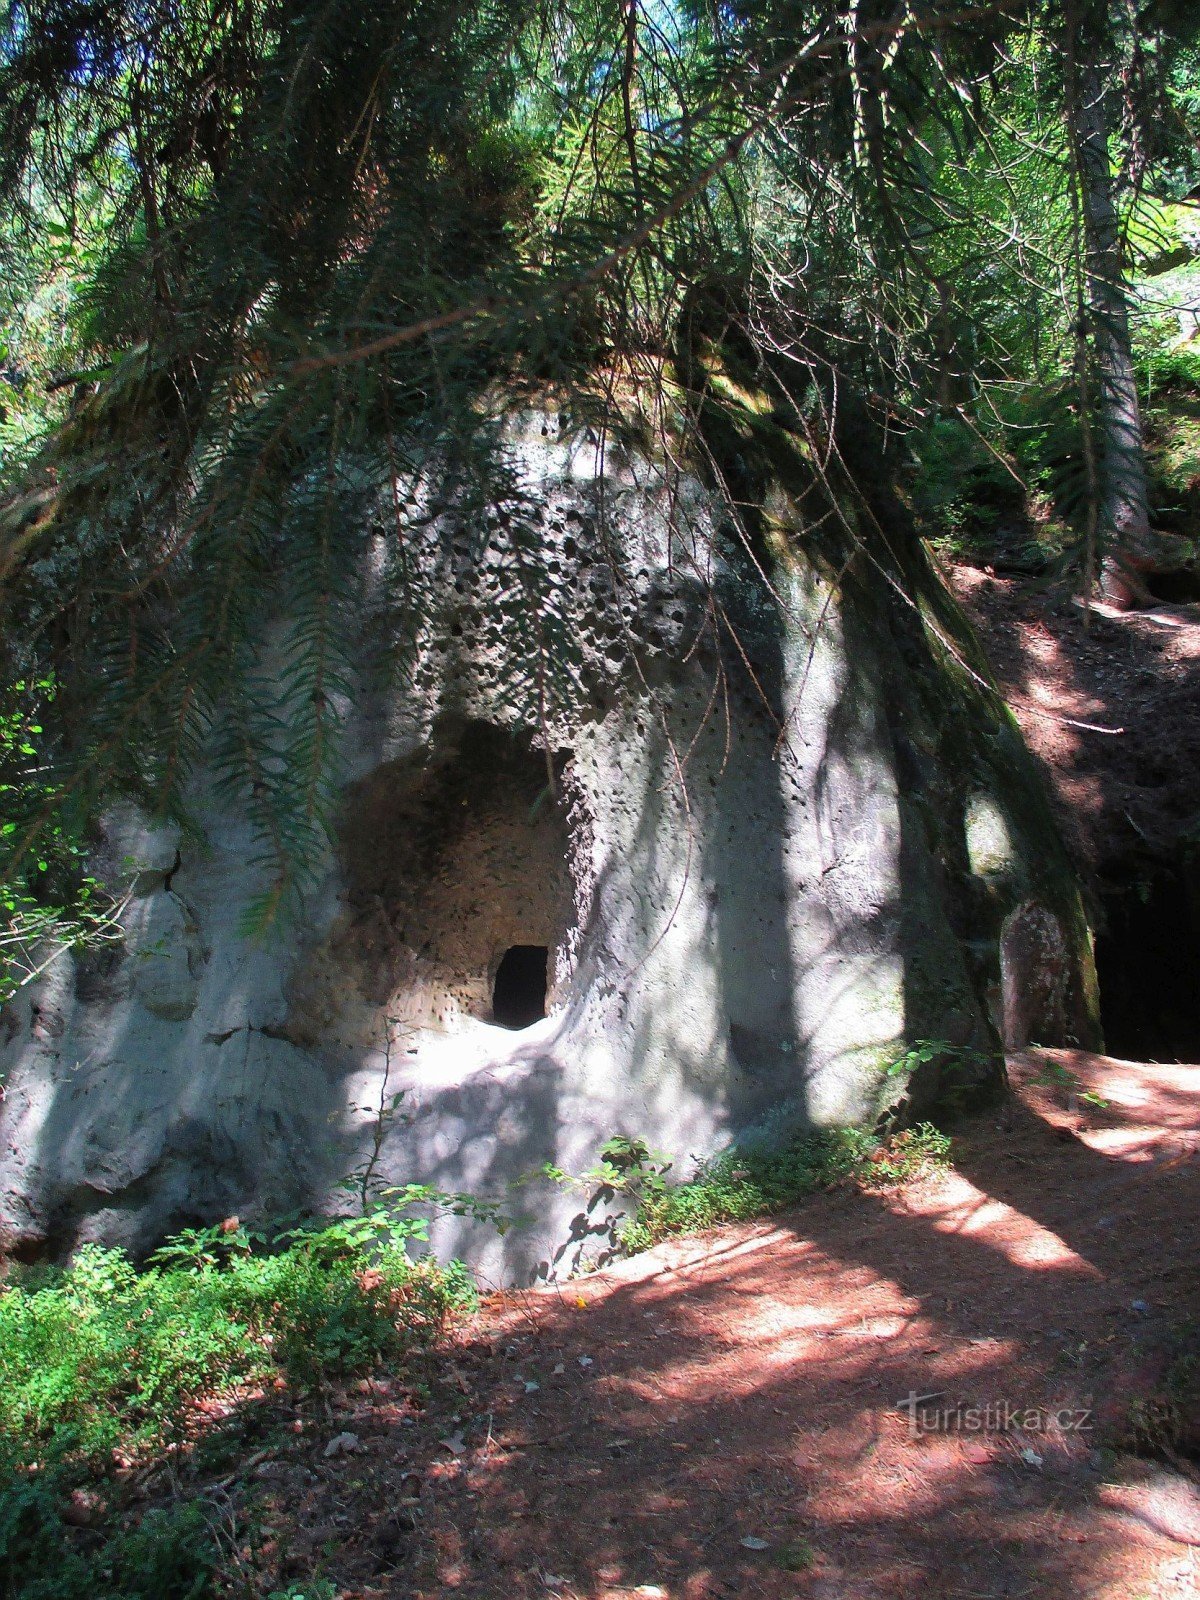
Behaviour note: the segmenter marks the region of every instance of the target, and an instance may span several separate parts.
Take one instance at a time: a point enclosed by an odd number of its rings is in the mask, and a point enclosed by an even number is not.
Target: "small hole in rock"
[[[493,1021],[498,1025],[511,1029],[523,1029],[546,1015],[546,1004],[548,964],[548,950],[546,946],[516,945],[506,951],[497,970],[493,991]]]

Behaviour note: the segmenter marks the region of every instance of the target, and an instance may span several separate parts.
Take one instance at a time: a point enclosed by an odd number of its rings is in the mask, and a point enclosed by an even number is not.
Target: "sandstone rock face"
[[[1094,1041],[1094,974],[1078,895],[1017,731],[981,677],[934,575],[922,567],[925,593],[901,595],[869,559],[836,567],[799,544],[765,582],[699,480],[600,455],[593,441],[538,413],[515,423],[505,447],[515,494],[472,519],[444,514],[377,531],[363,581],[361,677],[345,708],[348,761],[335,844],[300,917],[262,941],[243,936],[243,912],[257,889],[252,832],[238,808],[197,786],[202,842],[152,830],[130,812],[111,816],[100,866],[133,882],[122,949],[97,957],[63,956],[7,1009],[0,1116],[0,1224],[11,1247],[32,1251],[98,1238],[144,1249],[181,1224],[347,1203],[336,1181],[372,1160],[370,1182],[421,1182],[490,1199],[519,1221],[503,1235],[467,1217],[439,1217],[433,1241],[498,1282],[569,1270],[607,1247],[611,1215],[587,1187],[539,1177],[546,1165],[582,1175],[611,1134],[640,1136],[681,1170],[736,1138],[779,1138],[800,1127],[918,1113],[939,1088],[937,1064],[909,1083],[886,1071],[918,1037],[974,1048],[968,1078],[997,1079],[1004,1030],[1054,1043]],[[374,599],[401,556],[423,574],[405,679],[390,685],[371,665],[389,646],[387,609]],[[521,994],[496,992],[503,961],[524,949]],[[523,1029],[495,1024],[509,1001],[535,1019]]]

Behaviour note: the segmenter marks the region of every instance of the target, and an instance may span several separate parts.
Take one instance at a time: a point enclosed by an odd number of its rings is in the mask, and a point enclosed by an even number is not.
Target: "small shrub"
[[[1026,513],[1021,485],[974,432],[956,417],[940,416],[910,431],[906,442],[911,459],[909,475],[912,508],[924,532],[952,556],[990,558],[999,528],[1006,525],[1021,526]]]
[[[1108,1108],[1109,1102],[1094,1091],[1083,1089],[1077,1076],[1067,1068],[1058,1063],[1047,1060],[1042,1065],[1032,1082],[1040,1087],[1059,1087],[1079,1100],[1101,1110]]]
[[[801,1538],[793,1541],[781,1549],[776,1555],[775,1562],[784,1571],[797,1573],[809,1570],[815,1562],[816,1554],[809,1540]]]
[[[85,1245],[64,1271],[31,1273],[0,1290],[0,1600],[195,1600],[208,1593],[216,1558],[202,1506],[185,1504],[127,1525],[104,1506],[112,1463],[150,1461],[167,1447],[190,1444],[197,1437],[199,1401],[283,1376],[293,1385],[318,1385],[427,1348],[453,1313],[471,1304],[475,1289],[465,1266],[409,1257],[405,1246],[428,1226],[406,1209],[431,1194],[404,1190],[394,1208],[379,1204],[364,1216],[296,1226],[269,1242],[233,1220],[212,1229],[189,1229],[166,1243],[141,1271],[120,1251]],[[68,1504],[84,1487],[102,1506],[82,1542],[63,1518]],[[470,1209],[467,1197],[431,1197]]]
[[[698,1166],[691,1179],[674,1185],[665,1181],[664,1168],[628,1169],[624,1186],[637,1197],[637,1211],[620,1236],[623,1248],[632,1253],[647,1248],[667,1237],[776,1212],[818,1191],[849,1182],[874,1189],[897,1185],[950,1162],[951,1139],[926,1122],[917,1127],[881,1137],[850,1127],[805,1134],[772,1151],[731,1149]]]
[[[901,1130],[880,1141],[868,1155],[864,1166],[854,1175],[863,1186],[869,1188],[890,1187],[908,1182],[929,1172],[949,1165],[952,1143],[949,1137],[928,1123],[923,1123],[917,1127]]]
[[[203,1507],[193,1502],[150,1511],[137,1522],[112,1519],[85,1542],[77,1542],[77,1533],[63,1518],[76,1477],[63,1462],[50,1463],[34,1475],[8,1446],[0,1446],[0,1595],[6,1600],[166,1600],[200,1600],[209,1595],[217,1557]]]
[[[1181,347],[1153,348],[1146,353],[1140,375],[1150,394],[1157,390],[1192,392],[1200,392],[1200,352],[1193,345]]]

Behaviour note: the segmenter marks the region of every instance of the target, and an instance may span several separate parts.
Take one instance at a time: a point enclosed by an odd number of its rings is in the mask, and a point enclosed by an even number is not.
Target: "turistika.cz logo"
[[[1000,1433],[1013,1432],[1036,1433],[1089,1431],[1092,1427],[1092,1410],[1083,1408],[1049,1408],[1018,1405],[1006,1400],[994,1400],[981,1404],[969,1405],[961,1401],[945,1405],[945,1392],[922,1394],[912,1391],[897,1403],[895,1409],[907,1418],[910,1438],[917,1438],[930,1433]]]

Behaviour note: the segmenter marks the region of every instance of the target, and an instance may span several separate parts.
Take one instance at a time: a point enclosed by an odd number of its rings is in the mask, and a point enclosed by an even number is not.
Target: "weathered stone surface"
[[[126,920],[127,938],[136,951],[132,986],[138,1000],[150,1013],[167,1022],[182,1022],[192,1015],[200,992],[200,974],[205,957],[199,938],[199,930],[186,905],[178,895],[165,888],[135,901]]]
[[[1001,958],[1004,987],[1003,1033],[1006,1045],[1017,1050],[1029,1044],[1080,1044],[1090,1031],[1086,972],[1082,974],[1068,933],[1054,912],[1036,902],[1023,902],[1006,917],[1001,934]]]
[[[336,847],[299,923],[257,944],[239,931],[257,884],[249,824],[197,786],[204,849],[114,814],[102,858],[135,876],[121,957],[91,968],[65,956],[9,1010],[0,1124],[0,1221],[11,1243],[32,1249],[103,1237],[141,1248],[183,1223],[330,1204],[334,1181],[366,1160],[380,1109],[399,1093],[372,1176],[474,1193],[525,1219],[503,1237],[467,1218],[441,1218],[434,1240],[497,1279],[568,1269],[606,1247],[613,1218],[582,1189],[531,1177],[547,1164],[583,1173],[610,1134],[640,1135],[683,1168],[737,1136],[776,1137],[790,1128],[919,1113],[937,1090],[937,1068],[906,1085],[884,1071],[918,1037],[975,1047],[981,1080],[996,1076],[999,1039],[1084,1040],[1095,986],[1079,899],[1019,734],[967,659],[972,648],[931,572],[915,602],[902,602],[868,561],[836,571],[798,545],[764,591],[701,484],[608,455],[601,474],[595,443],[538,414],[514,424],[508,449],[523,494],[469,524],[442,516],[406,530],[426,545],[414,672],[396,689],[369,669],[388,614],[374,599],[396,554],[384,530],[364,585],[361,691],[346,714],[349,761]],[[548,1016],[518,1033],[492,1025],[492,982],[508,947],[548,949]],[[513,547],[535,549],[552,585],[532,591]],[[563,640],[552,676],[529,639]]]

